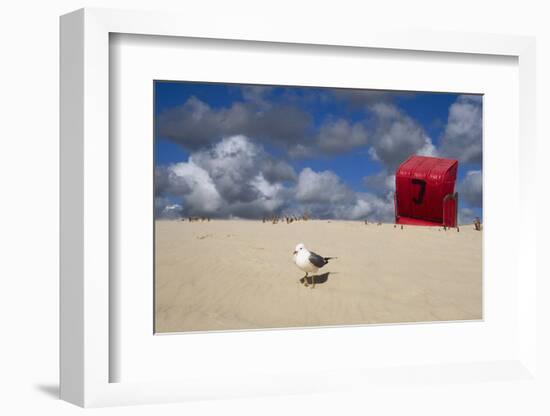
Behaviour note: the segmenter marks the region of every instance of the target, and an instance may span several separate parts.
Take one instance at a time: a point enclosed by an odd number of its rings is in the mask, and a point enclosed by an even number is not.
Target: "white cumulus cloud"
[[[346,219],[351,220],[367,219],[389,221],[393,216],[393,203],[387,196],[382,197],[369,193],[355,192],[342,182],[340,178],[333,172],[329,171],[316,172],[309,168],[305,168],[300,172],[295,191],[295,198],[303,207],[315,217],[320,218]]]
[[[444,156],[455,158],[464,163],[481,163],[482,159],[482,97],[478,95],[461,95],[451,106],[449,110],[448,121],[444,132],[440,142],[441,152]]]
[[[181,215],[197,215],[257,217],[275,212],[286,202],[284,182],[295,180],[296,174],[291,166],[282,161],[274,161],[261,147],[242,135],[225,138],[212,147],[192,153],[187,162],[176,163],[162,168],[157,168],[156,183],[156,192],[159,204],[164,202],[165,208],[159,207],[156,211],[161,213],[166,211],[167,204],[173,204],[169,197],[181,199]]]
[[[328,120],[324,122],[320,128],[318,139],[318,143],[321,150],[328,152],[332,154],[337,153],[342,153],[363,145],[367,144],[367,132],[365,127],[360,123],[349,123],[347,120],[341,119],[335,120]]]
[[[369,151],[370,156],[375,160],[382,162],[385,167],[390,171],[394,171],[397,166],[412,154],[417,154],[427,156],[437,156],[437,151],[431,139],[419,124],[392,104],[380,102],[369,107],[374,116],[374,134],[371,141],[372,145]]]
[[[459,186],[459,193],[460,197],[465,201],[472,207],[482,207],[482,174],[481,170],[473,170],[467,172],[466,175],[462,181]]]

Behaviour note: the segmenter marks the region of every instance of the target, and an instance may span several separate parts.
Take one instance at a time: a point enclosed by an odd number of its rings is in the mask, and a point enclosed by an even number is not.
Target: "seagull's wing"
[[[317,254],[313,252],[310,252],[309,261],[315,266],[319,268],[323,267],[324,265],[328,263],[324,258]]]

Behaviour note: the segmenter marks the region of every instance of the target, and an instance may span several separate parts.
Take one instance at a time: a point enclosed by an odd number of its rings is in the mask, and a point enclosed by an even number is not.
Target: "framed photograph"
[[[155,333],[399,323],[482,319],[482,95],[472,94],[192,82],[154,81],[155,113],[154,251]],[[318,290],[306,294],[300,287]]]
[[[275,27],[251,28],[246,37],[232,32],[230,25],[206,28],[188,17],[157,13],[86,9],[61,17],[61,398],[84,407],[279,394],[387,388],[388,382],[395,384],[533,380],[536,374],[535,227],[533,192],[535,92],[534,39],[503,35],[366,32],[359,37],[345,33],[282,31]]]

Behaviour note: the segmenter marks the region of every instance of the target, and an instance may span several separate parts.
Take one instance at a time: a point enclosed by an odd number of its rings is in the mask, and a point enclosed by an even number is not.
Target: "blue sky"
[[[155,82],[155,120],[156,216],[161,217],[204,215],[219,217],[258,218],[272,214],[297,214],[307,211],[321,218],[364,219],[391,221],[393,216],[393,175],[398,164],[411,154],[456,158],[460,161],[456,189],[460,196],[460,219],[464,224],[481,215],[482,97],[449,93],[430,93],[297,87],[175,82]]]

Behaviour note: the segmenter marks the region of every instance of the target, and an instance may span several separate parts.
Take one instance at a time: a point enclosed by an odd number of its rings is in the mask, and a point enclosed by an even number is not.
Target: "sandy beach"
[[[390,224],[378,225],[364,222],[315,220],[276,224],[242,220],[216,220],[200,222],[157,220],[155,224],[155,329],[157,333],[196,331],[391,323],[482,319],[482,232],[475,231],[473,225],[445,231],[441,228],[405,226],[403,230]],[[317,273],[314,290],[299,283],[304,273],[294,265],[292,254],[297,243],[304,243],[308,249],[324,256],[337,257]]]

